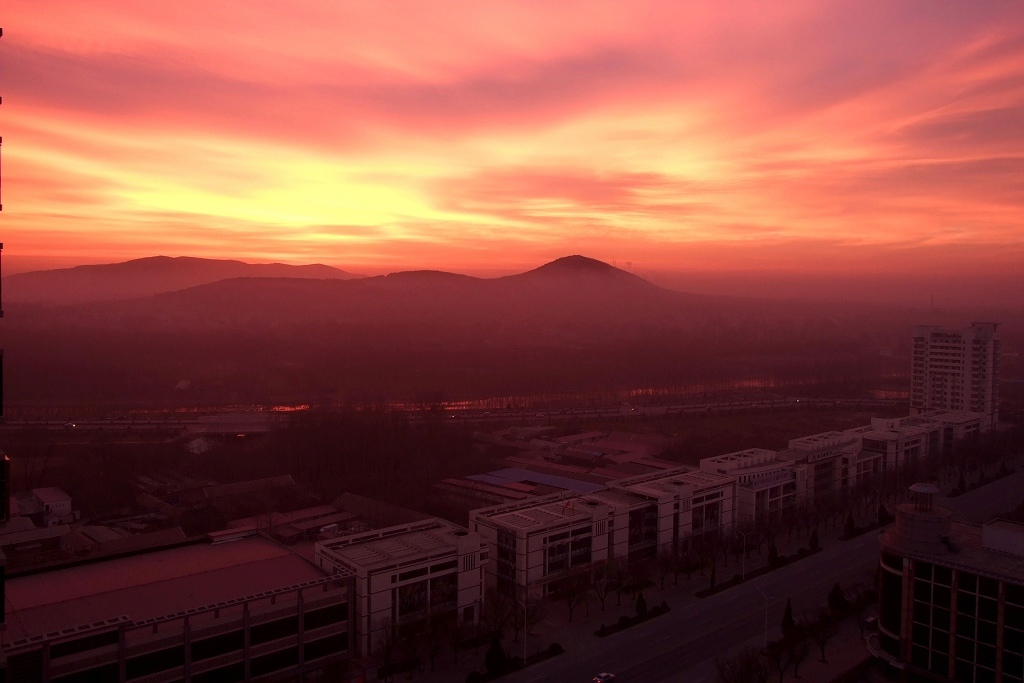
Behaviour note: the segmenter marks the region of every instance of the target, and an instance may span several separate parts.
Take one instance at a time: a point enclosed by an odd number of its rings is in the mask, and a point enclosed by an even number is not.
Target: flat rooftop
[[[649,504],[649,500],[642,496],[634,494],[624,490],[609,489],[580,497],[582,501],[592,500],[607,505],[613,509],[622,508],[628,508],[637,505]]]
[[[790,450],[812,450],[837,446],[852,441],[852,436],[838,431],[828,431],[821,433],[792,439],[788,442]]]
[[[322,578],[326,575],[314,565],[285,548],[263,538],[255,537],[227,543],[202,542],[114,559],[8,578],[6,585],[7,627],[5,641],[61,630],[73,626],[126,616],[135,621],[159,617]]]
[[[951,523],[951,532],[949,536],[953,550],[941,544],[936,544],[934,550],[924,550],[920,547],[901,544],[895,535],[887,532],[884,537],[886,544],[896,552],[920,560],[924,560],[989,577],[1024,585],[1024,563],[1019,555],[1012,554],[990,549],[983,546],[983,526],[955,521]],[[1002,526],[1016,531],[1018,527],[1012,522],[1008,522],[1014,527]]]
[[[702,459],[702,462],[706,461],[719,464],[732,463],[745,463],[751,460],[770,460],[775,458],[777,452],[773,450],[760,448],[751,448],[743,450]]]
[[[375,538],[371,537],[364,541],[359,536],[323,541],[319,545],[325,553],[351,566],[371,570],[415,560],[451,553],[458,554],[458,539],[470,533],[454,525],[439,520],[432,528],[419,528]]]
[[[468,479],[501,486],[513,482],[530,482],[546,485],[579,493],[590,493],[602,489],[603,485],[569,477],[543,473],[523,468],[514,467],[495,470],[484,474],[467,476]]]
[[[579,499],[575,497],[564,497],[557,500],[539,500],[531,505],[521,504],[509,510],[502,510],[506,506],[501,506],[484,516],[505,527],[529,531],[550,526],[558,523],[588,520],[592,517],[589,509],[580,509]]]

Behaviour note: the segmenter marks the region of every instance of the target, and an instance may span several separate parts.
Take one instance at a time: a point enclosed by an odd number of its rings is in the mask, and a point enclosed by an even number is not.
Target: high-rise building
[[[915,327],[913,338],[911,395],[911,410],[913,414],[938,409],[973,412],[982,415],[981,430],[986,431],[995,427],[998,422],[998,394],[1000,339],[997,331],[998,323],[974,323],[969,327],[957,330],[931,326]]]

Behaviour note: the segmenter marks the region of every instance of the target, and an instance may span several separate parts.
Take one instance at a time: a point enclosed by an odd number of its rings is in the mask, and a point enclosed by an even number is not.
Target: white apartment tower
[[[986,431],[995,427],[998,421],[998,391],[1000,340],[997,329],[999,323],[974,323],[969,327],[958,330],[929,326],[916,327],[913,336],[911,399],[911,414],[938,409],[974,412],[982,415],[981,430]]]

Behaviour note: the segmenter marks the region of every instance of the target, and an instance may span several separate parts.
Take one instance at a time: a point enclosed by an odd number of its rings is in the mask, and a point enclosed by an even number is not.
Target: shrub
[[[664,611],[668,611],[669,607],[668,606],[667,601],[663,600],[660,606]]]
[[[809,538],[809,548],[811,551],[815,551],[819,549],[820,545],[817,529],[812,531],[812,532]]]
[[[602,623],[599,628],[597,632],[597,635],[602,637],[606,635],[607,635],[607,630],[606,625]]]
[[[466,677],[466,683],[482,683],[486,680],[484,675],[477,671],[470,671]]]
[[[621,615],[618,620],[618,625],[623,628],[629,625],[631,619],[625,615]]]
[[[565,652],[564,648],[558,643],[554,642],[555,643],[551,643],[547,651],[553,656],[559,655]]]

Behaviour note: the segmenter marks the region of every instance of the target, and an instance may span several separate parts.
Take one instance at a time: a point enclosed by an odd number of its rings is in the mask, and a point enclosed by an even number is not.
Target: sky
[[[327,264],[367,273],[409,268],[436,268],[481,274],[517,271],[576,252],[660,276],[742,272],[755,287],[762,275],[796,282],[940,277],[1014,280],[1024,261],[1024,11],[1018,1],[796,2],[362,2],[296,0],[136,2],[105,0],[5,0],[0,44],[4,272],[165,254]]]

